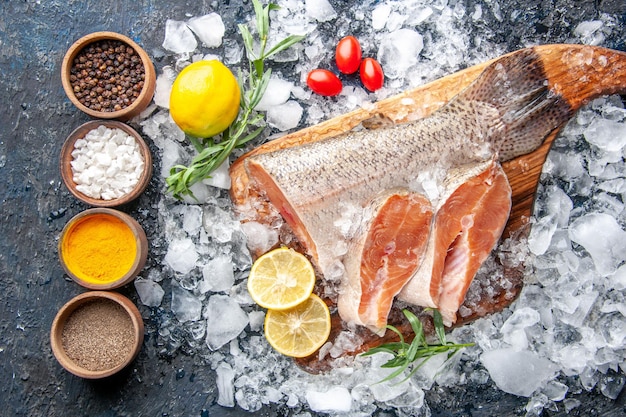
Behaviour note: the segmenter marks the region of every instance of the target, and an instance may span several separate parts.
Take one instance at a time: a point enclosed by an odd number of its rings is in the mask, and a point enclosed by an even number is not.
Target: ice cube
[[[446,360],[448,355],[446,353],[442,353],[429,358],[423,365],[422,364],[412,378],[412,382],[421,389],[425,389],[427,390],[431,388],[435,381],[437,374]],[[421,363],[421,360],[416,363]]]
[[[160,305],[162,301],[164,295],[164,291],[161,286],[157,283],[149,279],[141,279],[139,278],[134,281],[134,285],[138,295],[142,303],[143,304],[150,307],[156,307]]]
[[[225,292],[230,290],[234,284],[234,274],[232,261],[230,256],[224,255],[219,255],[206,264],[203,269],[203,279],[200,290],[204,293],[208,291],[219,292]]]
[[[259,111],[266,111],[272,108],[272,107],[281,105],[287,102],[291,94],[291,91],[293,87],[293,83],[279,78],[275,76],[272,76],[265,92],[255,109]]]
[[[548,250],[553,236],[557,228],[557,226],[554,215],[550,214],[543,217],[539,218],[532,224],[530,233],[528,239],[529,250],[536,255],[542,255]]]
[[[613,275],[609,277],[610,282],[612,287],[616,290],[622,290],[626,288],[626,263],[617,269]]]
[[[223,37],[225,33],[225,27],[221,17],[216,13],[211,13],[206,15],[192,18],[187,22],[189,27],[204,45],[210,48],[215,48],[221,46]]]
[[[209,204],[204,207],[204,211],[203,224],[209,238],[211,238],[220,243],[225,243],[230,241],[233,235],[237,222],[234,221],[231,212],[223,209],[215,204]]]
[[[423,48],[423,36],[412,29],[404,28],[392,32],[386,35],[381,42],[377,57],[385,72],[385,76],[390,79],[403,78],[407,72],[409,68],[417,64],[419,56]]]
[[[265,312],[263,311],[251,311],[248,315],[249,319],[250,329],[253,331],[260,331],[262,330],[265,317]]]
[[[310,389],[306,391],[305,396],[311,411],[328,413],[333,412],[349,412],[352,407],[352,398],[349,390],[342,386],[335,386],[323,392]]]
[[[210,177],[203,180],[204,184],[223,189],[230,189],[231,183],[229,172],[229,162],[227,158],[223,163],[210,174]]]
[[[320,22],[324,22],[332,20],[337,17],[337,13],[329,2],[328,0],[305,0],[306,15]]]
[[[599,119],[594,119],[584,132],[585,139],[590,143],[607,152],[620,152],[626,145],[626,124],[615,121],[598,118]]]
[[[384,3],[378,5],[373,9],[372,14],[372,28],[375,30],[379,30],[384,28],[387,21],[391,12],[391,5]]]
[[[248,324],[248,315],[241,309],[240,305],[229,297],[224,295],[214,295],[209,298],[207,306],[207,333],[206,340],[208,347],[212,350],[216,350],[229,342],[240,334]]]
[[[177,284],[172,283],[172,294],[171,307],[172,311],[176,316],[179,321],[183,322],[199,320],[201,318],[202,308],[202,302],[192,293],[184,289]]]
[[[169,109],[169,102],[172,85],[176,77],[176,74],[174,70],[171,66],[164,66],[162,69],[162,73],[157,77],[155,91],[153,99],[155,104],[160,107],[167,109]]]
[[[216,383],[218,391],[218,398],[217,403],[224,407],[234,407],[235,403],[234,394],[234,385],[235,373],[231,366],[227,363],[221,362],[216,369]]]
[[[571,240],[581,245],[591,255],[597,271],[603,276],[612,275],[626,258],[626,233],[612,216],[602,213],[589,213],[578,218],[570,225],[569,234]]]
[[[554,381],[549,381],[543,389],[542,392],[547,396],[549,400],[554,401],[562,401],[569,390],[568,386],[560,382],[553,380]]]
[[[289,100],[286,103],[272,107],[267,112],[267,121],[269,125],[276,128],[281,131],[285,131],[297,127],[301,119],[303,112],[303,108],[297,101]]]
[[[613,400],[616,400],[622,391],[626,382],[626,376],[619,374],[609,374],[601,376],[599,383],[600,390],[603,395]]]
[[[264,253],[278,243],[278,233],[270,227],[257,222],[246,222],[241,224],[241,229],[246,236],[248,249],[253,253]]]
[[[531,326],[540,322],[540,315],[538,311],[528,307],[522,307],[516,309],[513,314],[505,321],[501,328],[501,332],[503,336],[503,340],[512,346],[515,350],[520,350],[524,349],[528,346],[528,342],[526,334],[526,329]]]
[[[199,234],[202,223],[202,210],[199,206],[195,205],[186,205],[181,207],[182,228],[188,235],[192,236],[196,236]]]
[[[196,267],[196,262],[199,258],[194,242],[189,238],[184,238],[180,239],[173,239],[169,244],[167,252],[164,258],[166,264],[175,271],[182,274],[186,274]]]
[[[197,40],[185,22],[171,19],[166,19],[165,36],[162,46],[167,50],[177,53],[193,52],[197,47]]]
[[[202,204],[208,201],[214,194],[209,188],[211,188],[205,184],[200,180],[189,187],[189,190],[193,195],[183,194],[183,201],[189,204]]]
[[[500,389],[508,393],[525,397],[529,397],[548,380],[552,378],[558,369],[550,360],[539,356],[535,353],[527,350],[517,351],[510,348],[505,348],[484,352],[481,356],[481,361],[489,373],[492,379]]]
[[[599,29],[603,26],[603,22],[600,20],[596,20],[594,21],[583,21],[578,24],[574,30],[574,34],[580,37],[582,41],[582,43],[592,45],[597,45],[601,43],[605,38],[603,34]]]

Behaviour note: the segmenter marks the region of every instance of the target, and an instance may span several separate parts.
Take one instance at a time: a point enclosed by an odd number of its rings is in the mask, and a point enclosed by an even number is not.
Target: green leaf
[[[264,58],[266,59],[284,50],[288,49],[288,48],[304,39],[304,36],[295,35],[291,35],[279,42],[275,45],[266,53],[265,52]]]
[[[248,59],[257,59],[254,55],[254,41],[252,35],[249,30],[247,26],[243,24],[239,24],[238,27],[242,37],[244,43],[244,47],[248,55]]]
[[[263,7],[261,3],[257,0],[252,0],[253,5],[256,19],[256,25],[259,36],[262,38],[267,35],[267,29],[269,26],[269,24],[266,25],[266,12]]]
[[[422,323],[416,315],[405,309],[403,313],[409,322],[414,333],[413,341],[409,344],[405,343],[403,334],[395,326],[387,325],[386,328],[391,330],[398,335],[400,342],[393,342],[384,344],[373,348],[362,354],[364,356],[368,356],[373,354],[382,352],[392,354],[394,357],[380,367],[387,368],[398,368],[397,370],[382,380],[377,383],[389,381],[400,375],[413,364],[411,371],[408,374],[400,383],[402,383],[411,378],[419,368],[425,364],[430,358],[440,353],[447,352],[448,356],[446,360],[450,358],[460,350],[465,347],[473,346],[473,343],[461,344],[447,343],[445,337],[445,329],[441,315],[438,310],[433,309],[433,316],[435,325],[435,329],[440,343],[436,344],[429,344],[426,339]]]
[[[446,343],[445,329],[441,313],[436,309],[434,309],[433,312],[433,319],[435,331],[439,340],[442,345],[445,345]]]
[[[258,104],[262,98],[265,92],[270,81],[271,74],[271,70],[269,68],[263,75],[257,85],[257,87],[253,92],[252,96],[250,98],[250,108],[254,109]]]

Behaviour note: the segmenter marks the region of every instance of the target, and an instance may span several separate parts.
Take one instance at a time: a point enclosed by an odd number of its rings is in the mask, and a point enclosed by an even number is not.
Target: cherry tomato
[[[373,92],[379,89],[383,86],[384,80],[384,74],[381,65],[375,59],[371,58],[365,58],[361,64],[360,69],[360,77],[363,84],[367,89]]]
[[[342,82],[335,74],[328,70],[324,69],[313,69],[308,75],[307,80],[307,84],[312,91],[323,96],[335,96],[341,93],[342,89]]]
[[[362,51],[359,41],[353,36],[346,36],[337,43],[335,57],[338,70],[345,74],[351,74],[357,71],[361,63]]]

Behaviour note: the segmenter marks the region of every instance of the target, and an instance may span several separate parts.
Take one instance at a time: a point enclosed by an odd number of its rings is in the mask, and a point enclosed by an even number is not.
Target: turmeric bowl
[[[147,257],[148,243],[144,230],[137,221],[127,214],[120,211],[108,208],[92,208],[84,211],[75,216],[67,223],[62,232],[59,240],[58,249],[60,261],[65,271],[72,279],[83,287],[95,290],[107,290],[117,288],[130,283],[144,267]]]
[[[67,302],[58,312],[53,322],[50,337],[51,347],[54,355],[62,366],[68,371],[77,376],[89,379],[103,378],[114,374],[127,366],[139,354],[144,338],[144,325],[137,307],[127,298],[118,293],[107,291],[91,291],[79,295]]]

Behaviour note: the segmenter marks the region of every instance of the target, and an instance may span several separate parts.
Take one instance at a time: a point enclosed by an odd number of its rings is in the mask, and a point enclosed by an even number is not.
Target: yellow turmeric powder
[[[137,244],[132,231],[123,221],[112,215],[101,213],[89,215],[81,219],[67,231],[61,244],[63,259],[68,269],[83,281],[94,284],[106,284],[122,278],[132,267],[137,255]]]

